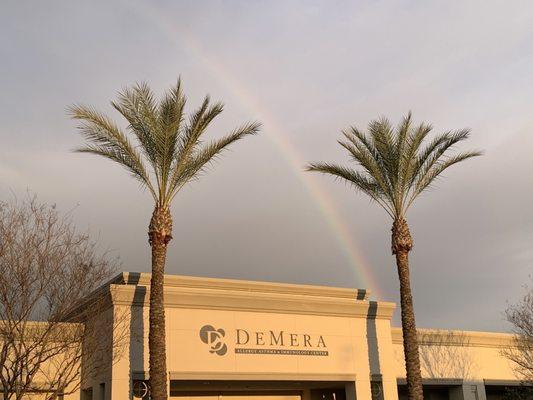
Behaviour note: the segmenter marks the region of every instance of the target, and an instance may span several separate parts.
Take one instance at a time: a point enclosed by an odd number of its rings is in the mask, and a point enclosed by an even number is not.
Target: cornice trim
[[[371,291],[364,289],[343,288],[314,285],[295,284],[241,280],[214,278],[198,277],[175,275],[165,275],[165,287],[170,288],[174,287],[215,289],[251,292],[310,295],[326,297],[343,298],[362,300],[368,300]],[[143,286],[150,286],[151,274],[147,273],[124,272],[115,277],[110,283],[115,284]]]
[[[514,335],[506,333],[485,332],[477,331],[444,330],[430,329],[418,329],[419,345],[459,346],[466,347],[477,347],[500,348],[512,346],[514,342]],[[392,340],[393,344],[403,344],[402,329],[395,326],[392,330]],[[456,335],[445,341],[447,335],[451,334]]]
[[[284,313],[317,315],[387,319],[391,319],[395,307],[395,303],[373,302],[344,298],[336,298],[295,294],[280,293],[246,292],[241,291],[183,287],[165,287],[165,306],[172,308],[184,308],[207,309],[275,313]],[[112,285],[113,304],[120,305],[145,307],[149,306],[149,288],[144,286],[124,285]]]

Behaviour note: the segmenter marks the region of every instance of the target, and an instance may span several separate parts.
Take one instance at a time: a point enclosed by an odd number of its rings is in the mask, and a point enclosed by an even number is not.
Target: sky
[[[429,192],[420,197],[407,215],[415,243],[411,258],[411,275],[418,327],[498,331],[509,329],[502,315],[508,304],[518,300],[533,271],[533,72],[533,4],[528,1],[344,1],[58,1],[3,1],[0,23],[0,199],[23,197],[29,192],[71,214],[80,230],[89,230],[95,239],[121,259],[121,269],[132,271],[150,271],[147,227],[153,206],[151,197],[121,168],[105,160],[71,151],[83,142],[65,111],[73,103],[91,104],[126,126],[109,104],[123,87],[146,80],[159,96],[181,76],[190,111],[198,107],[206,94],[225,103],[225,110],[207,133],[213,139],[250,120],[264,124],[260,135],[238,142],[198,181],[186,186],[173,203],[174,238],[169,248],[166,272],[173,274],[367,288],[375,300],[399,302],[399,287],[394,260],[390,252],[390,219],[378,206],[340,182],[304,171],[307,161],[351,162],[336,141],[350,125],[364,129],[371,120],[385,115],[396,124],[410,109],[416,122],[429,121],[437,132],[470,127],[473,136],[461,149],[483,149],[486,155],[449,170]]]

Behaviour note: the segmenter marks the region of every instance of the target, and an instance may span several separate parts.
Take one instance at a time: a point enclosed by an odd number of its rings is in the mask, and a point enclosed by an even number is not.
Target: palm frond
[[[194,156],[182,159],[177,162],[174,168],[170,181],[166,198],[170,202],[182,187],[188,182],[198,176],[204,170],[207,165],[213,161],[231,144],[243,138],[248,135],[254,135],[258,133],[261,125],[255,121],[244,125],[223,138],[211,142],[205,145],[194,154]]]
[[[386,118],[382,117],[381,119],[370,122],[368,128],[372,143],[377,152],[380,156],[387,174],[387,178],[391,181],[391,185],[393,185],[396,178],[394,167],[396,165],[395,158],[394,144],[395,144],[393,128],[390,123]]]
[[[417,181],[412,193],[411,199],[409,201],[408,205],[409,207],[416,197],[422,193],[425,189],[431,185],[434,180],[438,177],[447,169],[453,165],[473,157],[481,156],[484,153],[480,151],[469,151],[452,156],[445,160],[441,160],[433,164],[432,168],[430,169]]]
[[[411,188],[417,188],[417,182],[424,180],[424,177],[433,167],[440,160],[443,155],[459,142],[465,140],[469,137],[469,129],[464,129],[456,132],[446,132],[437,136],[422,152],[416,159],[414,169],[414,173],[411,179]]]
[[[353,126],[349,132],[343,131],[343,135],[349,142],[338,141],[338,143],[346,149],[357,163],[363,167],[370,176],[379,184],[382,191],[392,197],[392,190],[385,165],[380,153],[376,149],[368,137]]]
[[[405,157],[407,149],[410,143],[410,139],[412,136],[411,121],[412,115],[410,111],[407,115],[398,126],[395,135],[395,141],[394,145],[395,153],[395,158],[397,161],[397,165],[396,167],[399,178],[398,181],[398,190],[402,190],[404,188],[403,173],[408,167],[410,162],[409,158]]]
[[[401,208],[400,202],[398,169],[399,159],[399,155],[395,147],[396,141],[395,137],[396,135],[390,121],[383,117],[378,120],[371,121],[368,127],[369,133],[372,139],[372,143],[379,154],[383,164],[383,169],[390,187],[390,201],[394,206],[395,209],[399,211]]]
[[[469,137],[469,129],[464,129],[456,132],[446,132],[435,137],[419,155],[418,155],[416,163],[416,175],[419,175],[429,168],[434,163],[449,149],[460,141],[465,140]]]
[[[172,131],[178,131],[183,120],[184,108],[186,103],[186,99],[183,93],[181,85],[181,79],[178,79],[176,86],[166,93],[160,103],[159,110],[159,114],[162,125],[168,128]]]
[[[170,174],[176,155],[178,140],[181,133],[184,111],[186,100],[181,88],[181,80],[178,80],[176,86],[165,95],[159,106],[159,121],[160,128],[157,132],[155,141],[160,157],[159,163],[162,187],[166,193],[168,189]]]
[[[383,193],[379,184],[377,184],[374,180],[355,170],[331,163],[315,162],[317,163],[310,163],[306,168],[307,171],[318,172],[334,176],[336,179],[340,179],[356,188],[367,195],[384,209],[392,218],[393,214],[393,211],[387,202],[383,200]]]
[[[141,156],[131,143],[126,136],[109,118],[89,107],[77,105],[70,108],[69,113],[73,119],[81,121],[78,127],[82,135],[88,142],[93,143],[76,150],[77,152],[90,153],[100,155],[112,160],[120,164],[131,172],[133,176],[146,186],[155,198],[155,192],[143,162]]]
[[[207,127],[215,117],[219,115],[223,110],[223,104],[219,102],[211,106],[210,105],[210,100],[209,96],[206,96],[201,107],[192,115],[188,124],[185,128],[184,133],[178,146],[176,157],[179,159],[185,159],[191,156],[195,147],[199,144],[201,135],[204,133]]]
[[[116,162],[126,168],[131,174],[135,178],[140,182],[142,186],[147,187],[155,200],[158,200],[153,187],[147,176],[144,166],[140,165],[125,153],[109,147],[93,145],[87,145],[84,147],[77,148],[73,151],[80,153],[88,153],[98,155]]]
[[[403,155],[407,145],[408,145],[408,140],[411,136],[410,134],[412,114],[411,111],[409,111],[397,128],[395,136],[395,142],[393,147],[396,149],[397,155],[398,160],[401,161],[401,156]]]
[[[118,101],[111,101],[112,106],[127,120],[129,124],[128,128],[134,134],[138,141],[142,152],[151,166],[155,176],[158,189],[160,192],[161,182],[160,172],[158,167],[160,158],[159,150],[155,141],[156,133],[159,129],[157,117],[157,112],[153,93],[146,83],[138,83],[132,87],[123,89],[118,96]]]
[[[405,159],[402,162],[403,170],[399,173],[403,176],[402,189],[404,193],[408,191],[409,187],[412,183],[417,171],[418,166],[417,155],[420,148],[425,139],[432,130],[432,126],[430,124],[422,123],[408,136],[407,145],[401,156]]]

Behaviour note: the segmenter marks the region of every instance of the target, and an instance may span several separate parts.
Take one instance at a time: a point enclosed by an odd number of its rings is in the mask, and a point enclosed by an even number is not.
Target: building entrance
[[[345,383],[341,382],[284,381],[178,381],[172,380],[170,386],[170,397],[181,400],[346,400]]]
[[[278,393],[274,394],[254,393],[229,393],[225,392],[219,393],[192,393],[186,394],[175,392],[170,394],[172,398],[178,400],[301,400],[302,398],[300,393]]]

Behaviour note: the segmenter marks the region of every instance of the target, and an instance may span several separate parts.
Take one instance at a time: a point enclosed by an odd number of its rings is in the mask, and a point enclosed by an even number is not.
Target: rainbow
[[[350,263],[355,275],[354,277],[361,287],[369,289],[375,296],[380,297],[379,287],[372,274],[372,267],[363,256],[363,252],[359,249],[346,224],[336,208],[333,200],[319,184],[313,174],[303,173],[303,169],[307,162],[283,133],[282,129],[264,105],[255,97],[219,62],[204,51],[196,39],[170,22],[167,17],[153,6],[146,3],[134,2],[126,2],[130,9],[133,3],[139,16],[149,19],[179,48],[185,47],[192,55],[198,59],[203,67],[222,82],[230,92],[241,104],[252,112],[255,118],[261,121],[269,139],[273,142],[295,174],[302,182],[324,217],[333,234]]]

